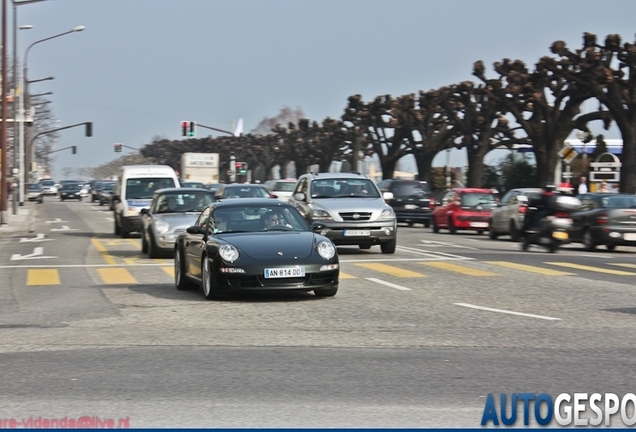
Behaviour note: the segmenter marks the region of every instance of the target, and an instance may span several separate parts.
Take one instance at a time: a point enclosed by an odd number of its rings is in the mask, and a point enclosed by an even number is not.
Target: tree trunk
[[[430,189],[432,190],[432,174],[431,176],[432,169],[432,165],[435,155],[414,155],[415,157],[418,170],[418,179],[422,181],[426,181],[428,184]]]
[[[619,125],[623,142],[621,158],[621,166],[619,190],[621,193],[634,194],[636,193],[636,125],[631,118],[629,124],[625,125]],[[633,117],[633,115],[629,115],[629,117]]]

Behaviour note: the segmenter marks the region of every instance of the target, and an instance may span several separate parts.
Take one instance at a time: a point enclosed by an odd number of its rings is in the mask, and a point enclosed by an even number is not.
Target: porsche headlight
[[[219,250],[219,254],[222,259],[228,262],[232,262],[236,261],[239,257],[239,253],[237,249],[234,246],[226,244],[227,245],[222,245]]]
[[[170,228],[169,224],[165,221],[161,219],[156,219],[154,223],[155,229],[157,233],[162,234],[168,232]]]
[[[314,221],[319,220],[332,220],[332,218],[328,212],[323,210],[312,210],[312,218]]]
[[[379,218],[379,220],[395,219],[395,214],[392,208],[388,208],[388,209],[383,210]]]
[[[334,246],[332,242],[328,241],[320,241],[317,245],[317,251],[320,256],[325,259],[328,260],[334,257],[336,251]]]

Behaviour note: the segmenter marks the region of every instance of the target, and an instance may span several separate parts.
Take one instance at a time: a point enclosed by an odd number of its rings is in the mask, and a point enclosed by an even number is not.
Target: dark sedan
[[[325,228],[324,224],[317,222],[310,226],[295,208],[282,201],[267,199],[237,199],[216,202],[205,208],[197,218],[196,223],[178,237],[175,244],[175,282],[177,289],[184,290],[195,284],[200,286],[206,299],[216,299],[226,294],[241,291],[265,292],[270,291],[313,291],[316,296],[322,297],[333,296],[337,293],[339,282],[339,258],[334,244],[327,238],[317,233]]]
[[[581,202],[580,207],[571,215],[573,222],[570,234],[572,242],[581,242],[586,250],[592,251],[599,245],[604,245],[609,250],[614,250],[617,245],[636,246],[636,196],[632,195],[612,193],[590,193],[577,196]]]
[[[82,202],[82,190],[83,184],[79,182],[68,181],[61,184],[61,188],[59,192],[60,200],[63,201],[69,199],[76,199]]]

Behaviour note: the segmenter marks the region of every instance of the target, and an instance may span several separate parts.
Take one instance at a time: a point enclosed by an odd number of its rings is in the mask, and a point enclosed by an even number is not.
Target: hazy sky
[[[17,7],[18,25],[33,25],[32,29],[19,31],[22,54],[29,44],[83,25],[87,29],[34,45],[28,56],[29,80],[55,76],[55,80],[31,84],[31,93],[53,92],[50,105],[61,126],[88,121],[94,122],[94,137],[85,138],[81,127],[60,132],[59,148],[77,144],[77,155],[61,151],[55,159],[54,178],[59,178],[64,167],[95,167],[125,153],[113,153],[114,142],[137,148],[149,143],[156,136],[180,140],[180,120],[190,120],[221,129],[229,129],[233,121],[243,118],[247,133],[264,118],[276,116],[282,107],[301,108],[310,120],[341,117],[349,95],[361,94],[366,101],[383,94],[398,96],[470,80],[473,61],[482,60],[490,67],[488,75],[494,77],[491,64],[504,58],[523,59],[531,68],[541,56],[548,55],[551,43],[560,39],[579,49],[584,31],[595,33],[601,40],[614,32],[631,42],[636,32],[636,0],[523,0],[51,0]],[[216,135],[213,131],[198,129],[198,136]],[[9,25],[12,21],[12,9],[9,5]]]

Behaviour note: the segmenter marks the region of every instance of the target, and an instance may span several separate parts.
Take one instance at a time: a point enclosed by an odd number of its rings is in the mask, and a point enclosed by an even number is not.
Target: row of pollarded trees
[[[628,43],[622,44],[618,35],[609,35],[603,45],[598,44],[594,35],[585,33],[582,50],[570,51],[563,42],[555,42],[550,49],[556,57],[544,56],[530,71],[522,61],[505,60],[494,64],[495,78],[488,78],[482,61],[474,63],[473,74],[479,82],[468,81],[436,89],[398,97],[380,96],[371,101],[364,101],[360,95],[349,96],[345,111],[340,120],[327,118],[321,124],[304,119],[286,126],[279,125],[272,130],[273,134],[196,139],[179,141],[157,140],[141,149],[142,155],[178,168],[182,152],[218,152],[226,162],[232,152],[238,160],[247,161],[251,167],[261,165],[267,173],[274,167],[294,160],[297,174],[305,172],[310,165],[318,164],[321,170],[327,170],[334,160],[356,160],[358,152],[378,155],[385,179],[392,177],[398,160],[410,153],[416,160],[419,178],[430,181],[432,161],[439,152],[451,148],[466,149],[468,164],[467,186],[480,186],[483,178],[483,162],[487,153],[496,148],[509,148],[515,144],[528,144],[532,146],[537,162],[537,183],[556,180],[553,175],[564,140],[575,130],[589,133],[588,122],[601,120],[606,128],[615,121],[624,139],[620,190],[636,194],[636,45]],[[595,112],[580,114],[582,104],[589,99],[598,100],[599,108]]]

